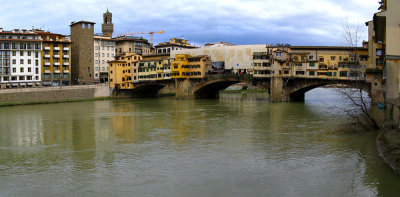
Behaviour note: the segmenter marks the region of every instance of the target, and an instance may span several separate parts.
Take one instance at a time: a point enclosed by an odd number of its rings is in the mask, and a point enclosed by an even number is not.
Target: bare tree
[[[350,24],[347,19],[343,26],[343,41],[345,46],[352,48],[352,53],[350,54],[350,58],[346,65],[349,70],[349,76],[350,88],[339,88],[339,92],[346,98],[351,101],[352,106],[348,108],[344,109],[345,113],[366,130],[371,129],[379,129],[379,126],[376,120],[372,114],[371,108],[372,100],[367,94],[364,90],[368,89],[366,82],[366,78],[365,73],[366,69],[365,66],[361,65],[360,60],[359,48],[358,47],[361,40],[362,30],[363,32],[362,26],[358,23],[354,25]]]

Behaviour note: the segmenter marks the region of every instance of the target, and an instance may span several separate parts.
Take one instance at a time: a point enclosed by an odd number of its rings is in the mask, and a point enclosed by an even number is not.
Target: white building
[[[188,49],[181,50],[177,51],[171,51],[170,56],[171,58],[175,58],[175,55],[180,54],[188,54],[192,56],[206,55],[211,57],[212,62],[224,62],[224,69],[231,69],[235,72],[244,72],[252,74],[253,68],[253,52],[264,52],[267,45],[264,44],[260,45],[234,45],[227,43],[217,43],[215,44],[208,44],[202,48]]]
[[[98,83],[104,83],[108,82],[108,70],[109,72],[108,62],[114,60],[115,52],[115,40],[109,37],[99,36],[94,36],[94,81]]]
[[[5,31],[0,27],[0,88],[25,87],[39,86],[41,79],[41,60],[42,40],[40,35],[28,30],[19,30],[17,29],[9,31]]]

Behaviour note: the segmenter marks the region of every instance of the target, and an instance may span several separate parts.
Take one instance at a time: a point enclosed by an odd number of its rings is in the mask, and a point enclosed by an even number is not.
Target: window
[[[16,56],[16,51],[13,51],[12,54],[12,56]]]
[[[24,68],[20,68],[20,71],[21,73],[24,72]]]
[[[309,75],[312,76],[316,75],[315,74],[315,71],[309,71]]]
[[[23,56],[24,54],[24,52],[22,51],[20,51],[20,56]]]
[[[102,57],[104,57],[104,53],[102,53]]]
[[[335,56],[331,56],[331,60],[335,60],[337,58]]]
[[[28,62],[28,64],[32,64],[31,59],[29,59]]]
[[[19,80],[25,80],[25,76],[21,76],[20,75]]]
[[[30,68],[28,68],[28,72],[32,72],[32,69]]]
[[[31,51],[28,51],[28,56],[31,56]]]
[[[100,69],[97,67],[95,67],[95,71],[98,71]]]
[[[105,67],[102,67],[102,71],[105,71]]]
[[[16,68],[13,68],[12,71],[14,73],[16,73]]]
[[[12,61],[13,64],[16,64],[16,60],[14,58]]]
[[[35,58],[39,58],[39,53],[37,52],[35,52]]]
[[[35,74],[39,74],[39,69],[37,68],[35,68]]]
[[[282,53],[280,52],[276,52],[276,57],[282,57]]]
[[[24,60],[22,58],[20,61],[20,64],[24,64]]]
[[[39,61],[37,60],[35,60],[35,66],[38,66],[39,65]]]

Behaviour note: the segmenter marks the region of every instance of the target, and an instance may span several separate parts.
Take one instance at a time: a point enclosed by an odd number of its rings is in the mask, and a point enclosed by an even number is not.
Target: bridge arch
[[[340,85],[345,85],[350,88],[360,88],[364,91],[370,94],[370,85],[365,82],[361,82],[357,81],[357,85],[355,81],[345,80],[337,80],[315,79],[309,79],[305,80],[298,79],[294,80],[290,83],[288,83],[284,89],[289,98],[289,101],[301,102],[305,100],[305,93],[313,89],[324,86],[329,85],[339,84]]]
[[[240,83],[240,80],[236,79],[219,79],[215,80],[209,81],[208,82],[200,84],[195,88],[194,93],[194,97],[197,98],[217,98],[220,91],[225,89],[232,85],[239,83]]]
[[[160,83],[145,83],[136,86],[135,85],[131,92],[132,95],[130,96],[135,97],[157,97],[160,90],[165,87],[165,85]]]

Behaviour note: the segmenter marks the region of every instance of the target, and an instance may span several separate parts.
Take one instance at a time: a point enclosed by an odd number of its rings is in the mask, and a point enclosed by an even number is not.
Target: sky
[[[187,38],[191,44],[199,46],[209,43],[224,41],[235,44],[268,44],[287,43],[292,45],[327,46],[343,45],[343,24],[347,21],[352,25],[363,25],[362,40],[367,40],[367,28],[364,23],[371,20],[379,5],[377,0],[111,0],[65,0],[61,1],[47,0],[14,1],[8,0],[0,0],[0,25],[4,30],[40,28],[47,31],[70,35],[70,22],[83,20],[95,22],[95,33],[101,33],[101,28],[103,13],[108,9],[113,13],[114,33],[165,31],[165,34],[154,34],[154,43],[167,42],[171,38]],[[141,36],[149,39],[148,35]]]

